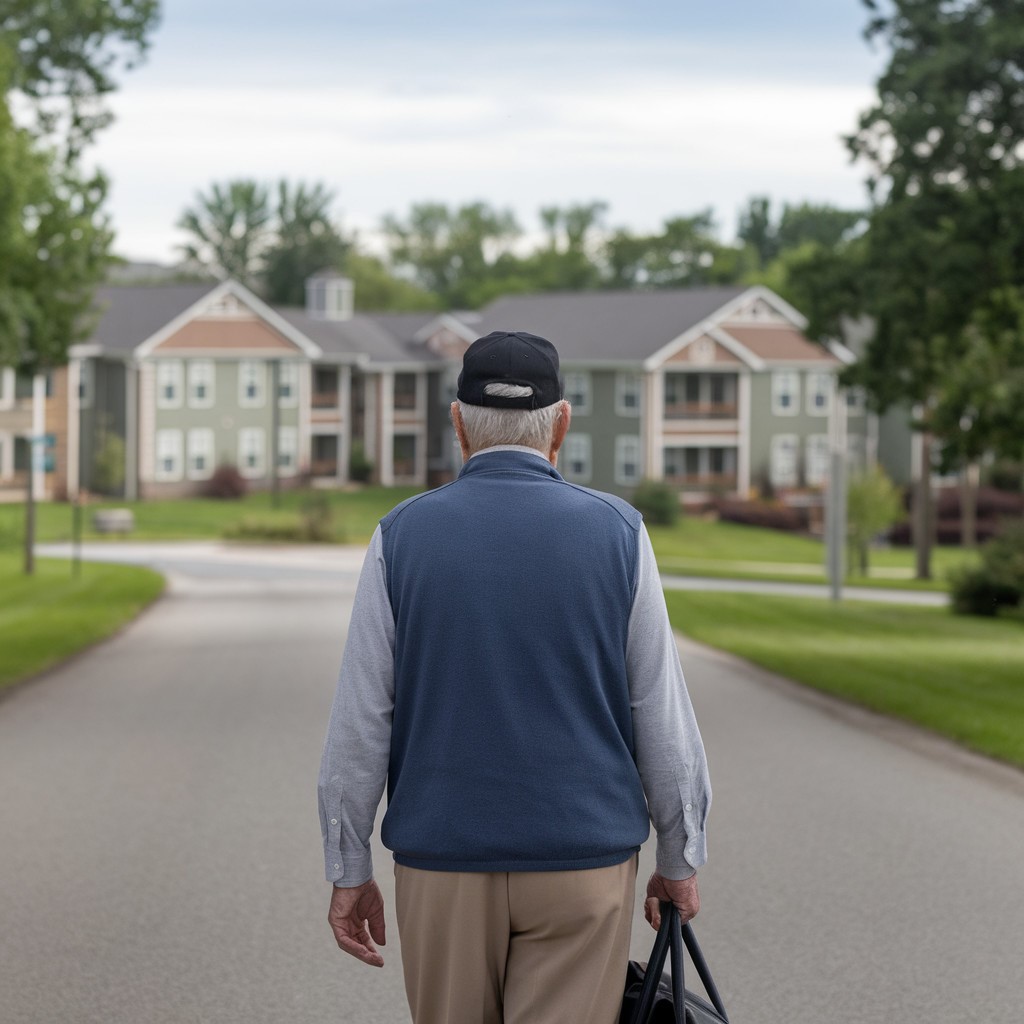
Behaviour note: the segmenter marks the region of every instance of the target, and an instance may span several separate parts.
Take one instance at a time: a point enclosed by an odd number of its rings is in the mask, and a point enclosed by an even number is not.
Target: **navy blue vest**
[[[636,583],[640,514],[621,499],[567,483],[540,456],[509,451],[483,454],[470,459],[455,482],[402,503],[381,522],[388,588],[396,625],[395,703],[383,841],[402,865],[435,870],[486,871],[562,870],[606,866],[626,861],[649,835],[649,817],[635,762],[625,657],[628,623]]]

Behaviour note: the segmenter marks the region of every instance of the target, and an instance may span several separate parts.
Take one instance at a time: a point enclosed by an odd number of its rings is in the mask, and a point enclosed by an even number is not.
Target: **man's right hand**
[[[340,948],[370,966],[383,967],[383,960],[374,943],[385,945],[385,924],[383,898],[376,882],[371,879],[362,885],[354,888],[333,887],[328,919]]]
[[[656,931],[661,926],[660,902],[673,902],[679,912],[681,924],[685,924],[699,913],[700,903],[696,874],[686,879],[680,880],[668,879],[655,872],[648,881],[644,910],[645,918]]]

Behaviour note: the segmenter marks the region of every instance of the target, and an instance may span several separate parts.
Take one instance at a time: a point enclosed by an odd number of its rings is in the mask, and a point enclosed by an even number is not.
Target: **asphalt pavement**
[[[389,857],[378,845],[375,857],[390,916],[384,970],[369,969],[337,951],[325,920],[329,889],[323,880],[315,786],[319,755],[362,552],[355,549],[228,549],[218,545],[192,545],[144,558],[170,573],[169,594],[115,638],[0,700],[0,1021],[4,1024],[366,1024],[406,1021]],[[681,641],[683,660],[711,763],[714,803],[709,826],[710,863],[700,872],[704,907],[695,925],[735,1024],[907,1021],[1018,1024],[1024,1017],[1024,989],[1018,968],[1024,943],[1024,776],[910,729],[818,696],[728,657]],[[644,959],[653,935],[642,921],[638,893],[633,955]],[[653,852],[645,846],[640,875],[649,873]]]

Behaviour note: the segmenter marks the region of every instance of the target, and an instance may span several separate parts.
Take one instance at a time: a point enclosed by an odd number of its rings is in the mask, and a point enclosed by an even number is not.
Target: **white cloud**
[[[606,73],[606,68],[550,68],[543,75],[526,65],[501,74],[436,82],[428,90],[359,81],[316,88],[138,86],[114,97],[118,122],[102,136],[94,157],[114,179],[112,203],[121,253],[167,258],[177,237],[172,225],[196,190],[232,177],[321,179],[337,190],[346,226],[371,229],[385,211],[404,211],[412,201],[431,198],[457,202],[481,198],[514,209],[528,225],[540,203],[603,198],[611,202],[611,222],[654,228],[664,216],[713,205],[729,228],[736,208],[752,193],[860,204],[862,172],[849,167],[839,136],[872,99],[867,87],[778,82],[740,83],[702,73]]]

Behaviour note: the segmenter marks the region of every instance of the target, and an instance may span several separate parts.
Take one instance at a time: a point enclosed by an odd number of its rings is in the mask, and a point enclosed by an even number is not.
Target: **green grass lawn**
[[[668,591],[666,597],[673,626],[694,639],[731,652],[789,678],[884,713],[922,725],[978,751],[1024,767],[1024,621],[1019,618],[986,619],[955,616],[945,610],[859,602],[832,603],[798,598]]]
[[[127,539],[147,540],[219,539],[226,529],[254,516],[262,519],[290,519],[310,497],[310,492],[281,492],[279,509],[274,510],[269,493],[255,493],[238,500],[193,499],[137,502],[112,501],[90,504],[82,509],[83,538],[88,540],[111,539],[92,530],[92,513],[100,508],[130,508],[134,511],[136,527]],[[417,489],[368,487],[357,491],[318,491],[312,493],[325,496],[331,505],[335,539],[340,542],[364,543],[369,540],[378,521],[396,504],[415,493]],[[38,506],[37,537],[40,542],[70,540],[72,535],[72,510],[70,504],[41,502]],[[24,507],[17,505],[0,505],[0,550],[15,548],[23,536]]]
[[[776,531],[685,516],[673,528],[650,526],[651,536],[662,572],[725,578],[824,583],[824,545],[817,540]],[[278,510],[272,507],[270,494],[256,493],[237,501],[198,499],[166,501],[96,503],[83,509],[83,537],[88,540],[112,539],[92,532],[92,512],[103,507],[129,507],[135,512],[136,528],[129,539],[150,540],[218,539],[248,518],[270,523],[292,521],[311,492],[283,492]],[[334,541],[345,543],[366,543],[379,519],[396,504],[417,491],[413,489],[368,487],[359,490],[313,492],[331,502]],[[914,553],[908,549],[896,548],[872,552],[870,577],[850,576],[849,585],[944,590],[949,569],[976,556],[956,548],[936,548],[933,557],[934,580],[921,582],[913,580]],[[38,506],[37,536],[41,542],[70,540],[73,514],[67,504],[43,503]],[[0,550],[16,548],[23,534],[23,509],[21,505],[0,505]]]
[[[72,579],[70,563],[45,559],[37,561],[35,574],[30,577],[23,576],[20,555],[0,551],[0,690],[28,676],[55,664],[84,647],[108,636],[136,615],[163,591],[164,581],[158,573],[142,568],[83,563],[79,579]]]
[[[821,541],[779,531],[684,516],[674,527],[649,526],[649,530],[660,568],[664,572],[720,578],[788,580],[792,582],[825,582],[824,546]],[[851,575],[847,581],[850,585],[936,590],[945,590],[948,572],[953,567],[976,557],[975,553],[956,548],[940,547],[933,550],[933,581],[914,581],[914,551],[904,548],[891,548],[871,552],[869,577]]]

